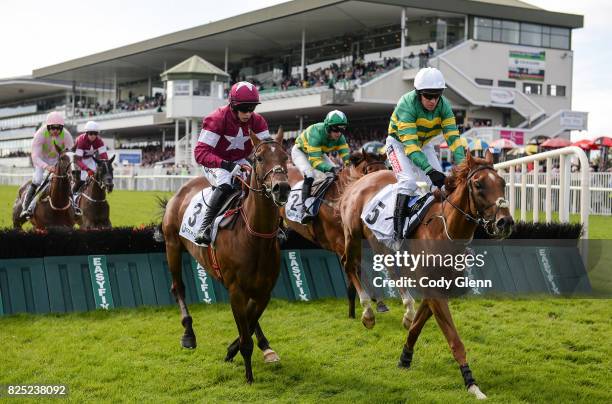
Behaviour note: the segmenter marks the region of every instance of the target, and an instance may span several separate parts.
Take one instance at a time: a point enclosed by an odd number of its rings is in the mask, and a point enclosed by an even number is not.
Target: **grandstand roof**
[[[364,1],[346,0],[295,0],[277,5],[106,51],[34,70],[33,77],[109,85],[114,76],[119,83],[157,76],[169,66],[171,66],[195,54],[200,54],[213,63],[223,66],[226,45],[229,49],[229,62],[238,61],[246,57],[257,55],[266,50],[288,48],[300,42],[305,28],[307,41],[315,41],[341,35],[357,30],[399,23],[399,7],[405,7],[409,16],[430,15],[432,10],[438,14],[453,13],[503,18],[573,28],[583,27],[583,16],[546,11],[517,0],[368,0]]]
[[[4,79],[0,80],[0,105],[6,103],[16,102],[29,99],[33,99],[44,96],[64,91],[72,87],[63,83],[56,83],[51,81],[37,80],[32,79],[30,76],[22,76],[24,77],[19,77]]]
[[[216,75],[226,77],[230,76],[222,70],[197,55],[195,55],[190,58],[167,70],[161,74],[165,80],[168,76],[191,75]]]

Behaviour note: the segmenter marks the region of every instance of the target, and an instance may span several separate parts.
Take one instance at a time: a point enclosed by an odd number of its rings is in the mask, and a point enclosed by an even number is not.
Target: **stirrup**
[[[28,219],[32,217],[33,213],[28,209],[26,209],[22,211],[20,215],[20,218],[23,218]]]

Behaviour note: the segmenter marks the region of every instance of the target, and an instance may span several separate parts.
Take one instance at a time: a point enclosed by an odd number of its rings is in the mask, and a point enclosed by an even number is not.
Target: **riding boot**
[[[29,187],[26,192],[23,200],[21,217],[31,217],[33,212],[32,213],[32,208],[34,207],[30,206],[38,185],[31,183],[30,183]]]
[[[83,181],[79,179],[80,180],[75,180],[73,184],[72,193],[75,197],[78,192],[79,192],[85,181]]]
[[[232,192],[232,187],[228,184],[222,184],[214,189],[212,195],[207,203],[208,207],[204,215],[203,221],[195,238],[195,242],[199,244],[211,244],[211,239],[212,225],[214,220],[227,198]]]
[[[305,177],[304,181],[303,182],[301,193],[302,207],[302,216],[305,216],[306,214],[310,214],[313,212],[308,212],[307,208],[306,207],[306,200],[310,197],[313,181],[314,183],[314,178],[312,177]],[[303,219],[303,223],[305,222]]]
[[[393,219],[394,233],[394,237],[397,241],[404,238],[403,230],[404,226],[404,222],[409,211],[408,202],[412,196],[409,195],[398,193],[396,197],[396,202]]]

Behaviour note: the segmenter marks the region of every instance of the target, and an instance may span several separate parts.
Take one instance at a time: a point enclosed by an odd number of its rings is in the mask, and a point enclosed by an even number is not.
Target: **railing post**
[[[515,166],[511,166],[510,169],[509,174],[510,188],[509,192],[510,208],[510,212],[514,217],[516,207],[515,198]]]
[[[552,220],[552,160],[550,157],[546,159],[546,182],[545,201],[546,223],[550,223]]]
[[[560,203],[559,216],[560,222],[565,223],[569,222],[570,198],[570,174],[569,155],[560,155],[560,190],[559,199]]]
[[[527,186],[526,188],[527,182],[527,164],[523,163],[521,165],[521,196],[520,200],[521,216],[521,221],[525,222],[527,218]]]
[[[536,223],[539,221],[539,161],[535,159],[533,170],[533,201],[532,205],[533,213],[533,222]]]

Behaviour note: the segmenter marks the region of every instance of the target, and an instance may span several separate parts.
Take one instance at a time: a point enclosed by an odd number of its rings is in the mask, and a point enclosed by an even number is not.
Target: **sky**
[[[30,0],[2,0],[3,21],[0,25],[0,51],[4,58],[0,66],[0,79],[31,74],[32,70],[200,25],[281,3],[277,0],[220,1],[173,0],[132,0],[79,1],[57,0],[45,2]],[[605,0],[584,0],[577,2],[553,0],[527,0],[531,4],[552,11],[580,14],[584,16],[584,28],[573,31],[574,68],[572,109],[589,112],[589,132],[574,135],[578,138],[611,135],[606,119],[609,97],[612,93],[612,45],[606,44],[611,32],[609,17],[612,13],[612,2]]]

